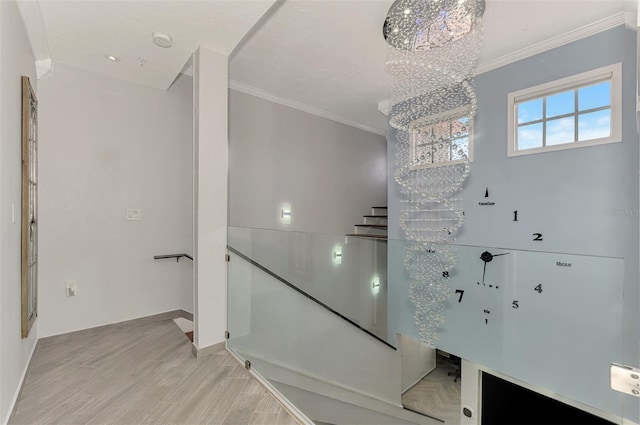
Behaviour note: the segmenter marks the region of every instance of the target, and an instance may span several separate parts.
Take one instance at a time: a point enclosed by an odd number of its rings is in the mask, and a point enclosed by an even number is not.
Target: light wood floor
[[[402,404],[411,409],[445,421],[445,424],[460,425],[461,398],[461,389],[460,378],[457,382],[453,382],[455,376],[448,376],[448,372],[455,372],[455,366],[447,361],[437,356],[437,367],[409,390],[402,395]]]
[[[189,424],[296,425],[295,419],[225,350],[197,359],[192,355],[190,342],[171,319],[148,323],[132,322],[43,339],[39,342],[30,367],[21,396],[9,424]]]

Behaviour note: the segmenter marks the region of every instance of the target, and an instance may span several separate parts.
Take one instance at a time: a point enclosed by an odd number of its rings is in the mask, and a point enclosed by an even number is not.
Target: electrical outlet
[[[66,296],[68,297],[72,297],[77,295],[77,285],[76,281],[67,281],[66,284]]]

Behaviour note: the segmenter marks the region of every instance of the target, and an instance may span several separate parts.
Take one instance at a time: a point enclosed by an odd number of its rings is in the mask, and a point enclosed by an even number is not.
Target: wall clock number
[[[488,187],[487,186],[484,197],[487,198],[489,197]]]
[[[518,212],[516,209],[514,212],[513,210],[514,217],[513,221],[518,221]]]
[[[543,239],[543,235],[540,233],[535,233],[533,234],[534,238],[533,241],[542,241]]]
[[[539,284],[533,289],[539,293],[542,293],[543,292],[542,285],[543,284]]]
[[[514,309],[518,309],[519,307],[519,303],[518,305],[519,301],[518,300],[514,300],[512,303],[512,308]]]
[[[442,273],[442,277],[447,278],[449,277],[449,272],[447,271],[443,271]]]
[[[458,302],[460,303],[462,300],[464,292],[464,290],[460,290],[458,288],[455,292],[455,293],[460,295],[459,296]]]

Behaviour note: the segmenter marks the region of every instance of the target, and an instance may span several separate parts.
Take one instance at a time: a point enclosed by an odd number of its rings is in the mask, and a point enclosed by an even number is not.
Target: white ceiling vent
[[[168,34],[160,32],[153,32],[152,35],[152,39],[154,43],[160,47],[165,48],[169,48],[173,45],[173,41],[172,37]]]

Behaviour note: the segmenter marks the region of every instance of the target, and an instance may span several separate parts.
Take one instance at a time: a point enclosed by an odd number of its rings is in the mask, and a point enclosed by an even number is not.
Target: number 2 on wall
[[[534,238],[533,241],[542,241],[543,239],[543,235],[540,233],[535,233],[533,234]]]

